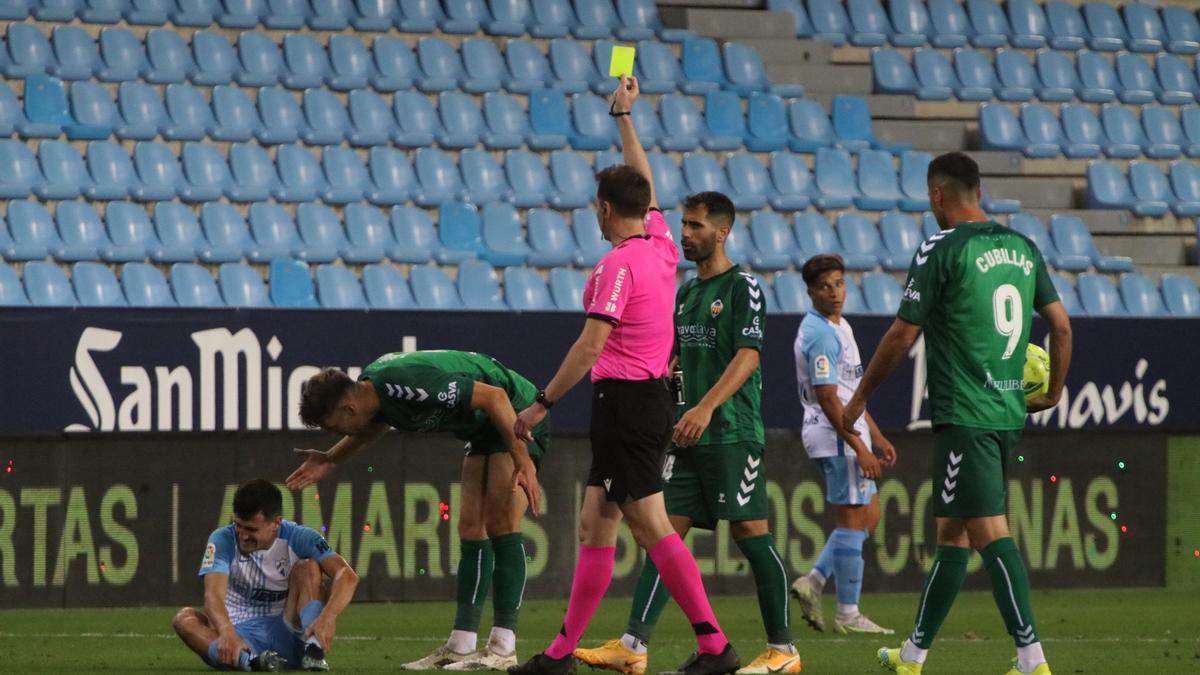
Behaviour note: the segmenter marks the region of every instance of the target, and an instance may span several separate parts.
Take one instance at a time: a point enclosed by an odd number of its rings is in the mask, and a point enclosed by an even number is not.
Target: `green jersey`
[[[1029,239],[995,222],[966,222],[930,237],[920,246],[913,259],[897,317],[921,326],[924,330],[928,391],[934,425],[955,425],[994,430],[1023,429],[1026,412],[1023,377],[1026,348],[1033,310],[1058,300],[1040,251]]]
[[[535,402],[537,389],[531,382],[491,357],[473,352],[445,350],[386,353],[364,368],[359,379],[371,381],[382,405],[376,419],[399,430],[419,432],[446,431],[465,441],[488,434],[494,427],[487,413],[470,407],[476,381],[504,389],[517,412]]]
[[[676,334],[675,349],[683,375],[684,401],[680,414],[695,406],[719,380],[739,349],[750,348],[761,351],[765,321],[766,303],[757,278],[735,265],[724,273],[704,280],[693,278],[684,283],[677,292],[675,324]],[[765,443],[761,411],[761,371],[757,368],[731,398],[714,411],[710,424],[698,441],[698,445],[750,442]]]

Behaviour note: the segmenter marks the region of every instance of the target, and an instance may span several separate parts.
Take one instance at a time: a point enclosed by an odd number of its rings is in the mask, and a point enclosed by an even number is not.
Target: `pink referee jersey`
[[[648,380],[666,375],[674,339],[673,308],[676,289],[676,270],[680,256],[666,222],[658,209],[651,209],[645,219],[646,235],[626,239],[603,257],[588,279],[583,296],[584,306],[588,316],[612,322],[614,327],[591,371],[591,380]]]

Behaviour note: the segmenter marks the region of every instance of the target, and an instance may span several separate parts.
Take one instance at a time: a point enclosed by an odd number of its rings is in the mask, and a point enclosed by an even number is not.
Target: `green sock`
[[[636,585],[626,632],[648,643],[652,636],[656,624],[671,596],[661,579],[657,569],[648,555]]]
[[[1039,641],[1036,630],[1034,615],[1030,599],[1030,586],[1026,569],[1014,540],[1009,536],[994,541],[981,551],[985,566],[991,576],[994,598],[1009,632],[1013,636],[1017,647],[1023,647]]]
[[[494,559],[491,541],[461,539],[461,556],[457,572],[457,611],[454,626],[455,630],[477,633],[483,608],[489,589],[493,573]]]
[[[737,539],[736,544],[749,562],[756,584],[759,607],[769,644],[786,645],[792,642],[789,626],[788,604],[789,600],[789,585],[785,568],[774,546],[774,537],[768,533],[762,535]]]
[[[491,537],[492,549],[495,555],[493,604],[494,608],[493,626],[507,628],[516,633],[519,612],[526,583],[526,554],[523,541],[523,535],[519,532]]]
[[[966,576],[966,567],[972,550],[967,548],[938,545],[933,566],[928,576],[921,596],[914,630],[910,639],[917,648],[928,649],[950,610]]]

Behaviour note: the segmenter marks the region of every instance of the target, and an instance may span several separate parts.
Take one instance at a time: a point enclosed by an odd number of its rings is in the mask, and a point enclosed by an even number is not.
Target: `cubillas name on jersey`
[[[1021,268],[1026,277],[1031,274],[1033,267],[1033,261],[1023,254],[1013,250],[996,248],[984,252],[981,256],[977,257],[975,263],[980,272],[985,273],[993,268],[1003,265],[1015,266]]]

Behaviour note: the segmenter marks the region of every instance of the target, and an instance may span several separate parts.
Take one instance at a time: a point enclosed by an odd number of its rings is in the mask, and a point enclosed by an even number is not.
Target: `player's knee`
[[[199,620],[199,612],[191,607],[184,607],[175,614],[172,620],[172,627],[178,635],[184,635],[189,629],[193,625]]]
[[[486,532],[487,536],[492,537],[500,536],[518,531],[520,528],[520,517],[514,518],[508,513],[493,513],[488,514],[486,521]]]
[[[741,521],[730,522],[730,533],[734,539],[739,539],[769,534],[769,527],[767,521],[765,520]]]
[[[315,561],[308,559],[304,559],[296,562],[293,566],[289,576],[289,583],[311,585],[320,583],[321,575],[321,571],[319,565]]]
[[[488,537],[488,531],[484,524],[480,521],[464,519],[459,519],[457,529],[460,539],[475,540],[480,540]]]

